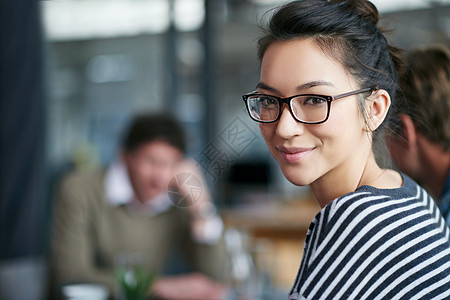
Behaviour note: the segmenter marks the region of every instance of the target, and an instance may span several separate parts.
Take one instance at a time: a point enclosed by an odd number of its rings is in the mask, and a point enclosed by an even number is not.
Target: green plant
[[[151,286],[157,278],[157,274],[147,272],[142,266],[138,266],[132,270],[128,270],[120,269],[117,271],[117,275],[121,290],[126,300],[143,300],[147,298]]]

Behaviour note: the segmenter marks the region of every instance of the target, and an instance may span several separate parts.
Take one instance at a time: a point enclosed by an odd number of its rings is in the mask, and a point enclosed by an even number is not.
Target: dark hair
[[[311,38],[325,54],[339,61],[355,79],[361,88],[377,87],[388,92],[393,102],[398,84],[397,72],[402,66],[401,53],[399,49],[389,45],[381,29],[377,27],[379,17],[377,9],[369,0],[307,0],[305,1],[292,1],[275,10],[267,24],[262,26],[263,35],[258,41],[258,57],[261,62],[268,47],[275,41],[286,41],[307,38]],[[390,121],[387,116],[385,121],[376,131],[379,136],[374,136],[374,150],[378,151],[375,141],[384,142],[382,138],[383,134],[382,128]],[[359,97],[359,107],[364,117],[366,117],[364,101],[364,97]]]
[[[419,132],[432,142],[442,146],[446,151],[450,150],[450,51],[444,45],[437,45],[424,48],[418,48],[410,51],[406,57],[406,66],[403,73],[400,74],[400,85],[402,93],[398,97],[396,104],[399,107],[393,111],[397,114],[403,113],[410,116]],[[398,122],[400,118],[393,117],[393,121]],[[397,133],[401,134],[399,124]]]
[[[364,0],[331,1],[321,0],[308,0],[306,1],[292,1],[282,6],[273,14],[267,27],[263,28],[265,35],[258,42],[258,56],[261,61],[268,46],[275,41],[284,41],[302,38],[312,38],[325,53],[341,62],[355,78],[362,87],[369,87],[376,86],[387,91],[393,100],[397,84],[397,78],[396,67],[400,67],[401,63],[397,48],[389,46],[385,37],[377,26],[378,20],[378,12],[376,8],[371,2]]]
[[[166,142],[184,153],[186,149],[186,144],[183,130],[180,124],[170,114],[164,113],[159,114],[149,114],[136,117],[132,122],[123,140],[122,145],[124,150],[131,152],[135,150],[140,146],[146,143],[158,140]]]

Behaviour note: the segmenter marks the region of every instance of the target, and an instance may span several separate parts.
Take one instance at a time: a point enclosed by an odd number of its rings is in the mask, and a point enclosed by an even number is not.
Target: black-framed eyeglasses
[[[378,88],[372,87],[357,90],[333,96],[310,94],[302,94],[284,98],[258,93],[256,91],[241,96],[246,104],[247,110],[251,118],[255,121],[263,123],[270,123],[278,121],[281,115],[283,102],[287,104],[292,115],[297,121],[306,124],[318,124],[323,123],[328,120],[332,101],[349,96],[368,92],[372,92]]]

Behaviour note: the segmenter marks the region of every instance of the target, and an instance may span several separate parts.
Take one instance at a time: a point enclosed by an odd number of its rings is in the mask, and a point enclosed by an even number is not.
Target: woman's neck
[[[401,186],[403,182],[400,174],[392,170],[386,169],[381,169],[376,162],[373,153],[368,156],[365,164],[361,164],[360,162],[354,161],[338,167],[332,170],[314,182],[310,185],[313,194],[322,208],[335,199],[351,192],[354,192],[359,186],[367,185],[382,189],[388,189],[397,188]]]

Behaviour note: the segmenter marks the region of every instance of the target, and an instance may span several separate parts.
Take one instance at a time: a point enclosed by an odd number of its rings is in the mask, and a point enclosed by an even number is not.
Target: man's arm
[[[63,180],[59,192],[58,196],[54,204],[53,218],[52,252],[53,272],[53,276],[58,287],[70,283],[99,283],[107,286],[113,292],[115,281],[112,273],[99,269],[95,264],[92,223],[95,219],[95,205],[89,201],[94,201],[93,197],[101,197],[101,189],[95,186],[95,181],[88,180],[80,175],[71,175]]]

